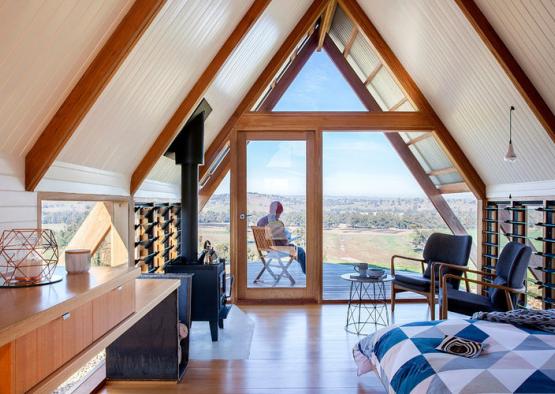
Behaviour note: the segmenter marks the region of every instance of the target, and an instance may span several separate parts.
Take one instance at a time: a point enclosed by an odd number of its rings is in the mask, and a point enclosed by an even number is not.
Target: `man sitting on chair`
[[[291,234],[285,227],[283,223],[280,219],[280,217],[283,211],[283,205],[278,201],[273,201],[270,205],[269,214],[261,218],[257,223],[257,227],[269,227],[274,245],[279,246],[295,246],[297,253],[297,260],[299,263],[304,274],[306,274],[306,255],[304,249],[291,243]]]

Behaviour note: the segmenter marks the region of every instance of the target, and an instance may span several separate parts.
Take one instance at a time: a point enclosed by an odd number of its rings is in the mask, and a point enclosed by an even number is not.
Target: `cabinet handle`
[[[121,285],[116,288],[117,291],[121,291],[123,288],[123,286]]]
[[[68,313],[64,313],[62,316],[63,321],[64,320],[68,320],[71,316],[71,313],[70,312],[66,312]]]

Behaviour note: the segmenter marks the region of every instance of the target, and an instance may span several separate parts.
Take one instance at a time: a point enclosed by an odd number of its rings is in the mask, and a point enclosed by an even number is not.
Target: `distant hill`
[[[324,196],[324,224],[326,228],[335,228],[341,225],[364,228],[437,228],[444,227],[444,223],[429,200],[424,198],[388,198],[341,196]],[[283,221],[289,225],[303,225],[305,221],[306,209],[306,203],[305,196],[270,195],[257,193],[248,193],[248,214],[252,215],[250,221],[255,222],[254,218],[258,218],[268,213],[268,208],[271,202],[276,200],[281,202],[284,206]],[[199,217],[201,223],[208,223],[212,222],[229,223],[229,194],[213,195]],[[464,225],[468,228],[476,227],[476,202],[469,198],[448,199],[449,204]]]

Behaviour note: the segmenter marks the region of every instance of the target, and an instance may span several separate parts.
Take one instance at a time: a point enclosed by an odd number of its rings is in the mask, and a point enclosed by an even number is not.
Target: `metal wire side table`
[[[387,303],[387,297],[385,284],[394,280],[393,276],[387,275],[379,279],[363,278],[352,278],[351,273],[341,274],[341,278],[350,282],[350,292],[345,329],[348,333],[359,335],[367,335],[371,333],[370,329],[373,327],[374,331],[380,326],[389,326],[389,315]]]

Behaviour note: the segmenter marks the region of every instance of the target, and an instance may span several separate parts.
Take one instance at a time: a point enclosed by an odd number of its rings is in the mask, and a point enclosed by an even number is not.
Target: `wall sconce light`
[[[509,144],[507,152],[504,157],[504,160],[508,162],[512,162],[516,161],[517,157],[512,144],[512,113],[515,109],[515,107],[511,105],[510,109],[509,122]]]

